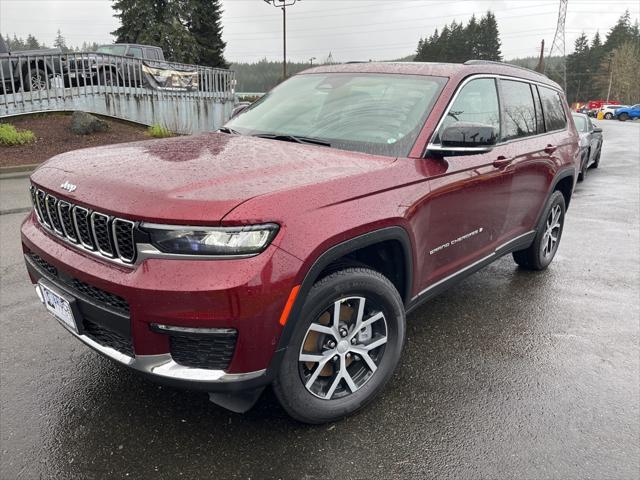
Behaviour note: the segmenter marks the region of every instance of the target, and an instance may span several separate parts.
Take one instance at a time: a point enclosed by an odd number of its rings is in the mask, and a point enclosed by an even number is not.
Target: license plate
[[[70,302],[61,295],[42,283],[39,283],[38,285],[42,294],[42,299],[44,304],[49,312],[66,326],[76,332],[77,332],[76,323]]]

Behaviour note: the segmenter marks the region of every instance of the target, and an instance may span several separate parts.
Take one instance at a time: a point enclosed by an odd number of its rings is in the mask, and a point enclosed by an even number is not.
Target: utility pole
[[[298,0],[263,0],[267,3],[277,8],[281,8],[283,15],[283,80],[287,79],[287,66],[286,43],[286,8],[294,5]]]
[[[313,67],[313,62],[316,58],[317,57],[312,57],[308,60],[310,60],[310,66]]]
[[[545,45],[544,39],[542,39],[538,63],[535,69],[535,71],[539,72],[540,73],[544,73],[544,43]]]
[[[607,95],[607,103],[609,103],[611,89],[612,83],[612,72],[613,74],[612,67],[612,61],[614,56],[614,52],[610,52],[609,57],[609,81]]]

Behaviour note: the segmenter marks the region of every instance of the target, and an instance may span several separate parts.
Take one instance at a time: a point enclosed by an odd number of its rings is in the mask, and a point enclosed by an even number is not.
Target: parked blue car
[[[628,107],[621,108],[616,110],[614,114],[614,118],[616,118],[621,121],[627,121],[625,120],[640,118],[640,103],[632,106]]]

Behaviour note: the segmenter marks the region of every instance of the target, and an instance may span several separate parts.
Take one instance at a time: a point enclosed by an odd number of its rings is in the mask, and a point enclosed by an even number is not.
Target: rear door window
[[[151,48],[146,48],[145,51],[146,58],[150,59],[151,60],[159,60],[159,58],[158,54],[156,50]]]
[[[134,57],[135,58],[143,58],[142,49],[138,47],[130,47],[128,53],[130,55]]]
[[[530,84],[521,81],[501,80],[501,97],[503,108],[503,117],[502,140],[511,140],[534,135],[538,133],[537,126],[536,112],[534,101]]]
[[[542,102],[545,123],[547,132],[559,130],[566,128],[567,121],[560,95],[557,91],[546,87],[539,87],[539,90]]]
[[[481,78],[472,80],[461,88],[442,123],[437,135],[434,139],[434,143],[440,143],[440,135],[446,127],[456,122],[480,123],[493,126],[498,134],[500,130],[500,111],[496,83],[495,79],[491,78]]]

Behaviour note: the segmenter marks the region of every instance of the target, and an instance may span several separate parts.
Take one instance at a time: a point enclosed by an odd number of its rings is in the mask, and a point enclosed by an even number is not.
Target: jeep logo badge
[[[75,191],[77,187],[73,184],[67,181],[65,181],[60,187],[65,190],[71,193],[71,192]]]

